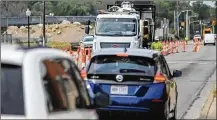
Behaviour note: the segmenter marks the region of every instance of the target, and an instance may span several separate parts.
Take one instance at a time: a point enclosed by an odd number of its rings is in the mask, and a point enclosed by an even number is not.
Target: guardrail
[[[64,20],[66,20],[72,22],[76,21],[79,22],[86,22],[87,20],[91,20],[89,21],[94,22],[96,18],[96,16],[46,16],[45,19],[45,23],[48,24],[56,23],[60,23]],[[13,26],[17,26],[26,25],[28,24],[28,18],[26,17],[1,17],[1,27]],[[39,24],[43,22],[43,20],[41,16],[31,16],[30,19],[30,24]]]

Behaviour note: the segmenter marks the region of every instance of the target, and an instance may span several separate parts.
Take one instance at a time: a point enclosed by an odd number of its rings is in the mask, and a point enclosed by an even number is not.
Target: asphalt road
[[[199,52],[192,52],[193,48],[193,45],[191,41],[189,46],[188,44],[187,47],[187,51],[169,55],[170,56],[166,56],[166,59],[169,65],[171,70],[182,70],[182,77],[177,78],[175,79],[177,83],[179,96],[178,97],[177,118],[179,119],[187,118],[185,117],[195,102],[198,98],[198,96],[206,85],[206,84],[215,71],[216,67],[216,46],[211,45],[205,46],[201,46],[199,50]],[[195,107],[196,108],[200,109],[203,103],[200,103],[199,105]],[[194,109],[194,110],[194,112],[200,110]]]

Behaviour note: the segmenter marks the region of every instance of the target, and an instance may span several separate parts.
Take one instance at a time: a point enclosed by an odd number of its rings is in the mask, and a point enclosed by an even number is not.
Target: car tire
[[[206,46],[206,43],[204,43],[204,46]]]
[[[212,44],[215,46],[215,43]]]
[[[177,106],[176,106],[173,111],[173,116],[168,120],[176,120],[177,110]]]

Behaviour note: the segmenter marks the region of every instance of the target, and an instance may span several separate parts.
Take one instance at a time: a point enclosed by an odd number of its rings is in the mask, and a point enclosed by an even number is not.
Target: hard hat
[[[158,41],[159,41],[159,37],[157,36],[155,36],[155,40]]]

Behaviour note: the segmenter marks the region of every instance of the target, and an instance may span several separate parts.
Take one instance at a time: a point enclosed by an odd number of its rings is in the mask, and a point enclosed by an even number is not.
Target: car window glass
[[[86,37],[86,39],[85,37],[83,41],[85,42],[89,42],[93,41],[93,38],[91,37]]]
[[[126,73],[126,71],[129,75],[129,73],[133,74],[149,76],[154,76],[155,74],[155,64],[154,60],[149,58],[137,56],[132,56],[124,57],[113,55],[105,56],[96,56],[91,62],[88,71],[89,74],[111,74]]]
[[[68,69],[59,61],[49,59],[42,62],[42,64],[44,64],[46,68],[46,75],[43,77],[47,101],[47,107],[49,112],[58,112],[71,110],[75,110],[76,108],[76,102],[79,95],[77,88],[72,77],[66,72],[64,72]]]
[[[90,104],[90,99],[88,95],[85,83],[81,80],[83,80],[81,77],[79,70],[76,65],[71,62],[71,66],[73,71],[74,71],[74,74],[73,74],[76,80],[77,78],[79,87],[78,89],[81,89],[79,90],[81,93],[82,99],[84,99],[85,104],[84,102],[85,106],[89,106]]]
[[[25,115],[24,104],[24,99],[23,86],[22,71],[22,67],[20,66],[9,64],[5,64],[1,63],[1,114],[18,115]]]
[[[164,75],[168,76],[167,75],[166,67],[162,58],[162,56],[160,56],[159,61],[161,65],[161,71]]]

